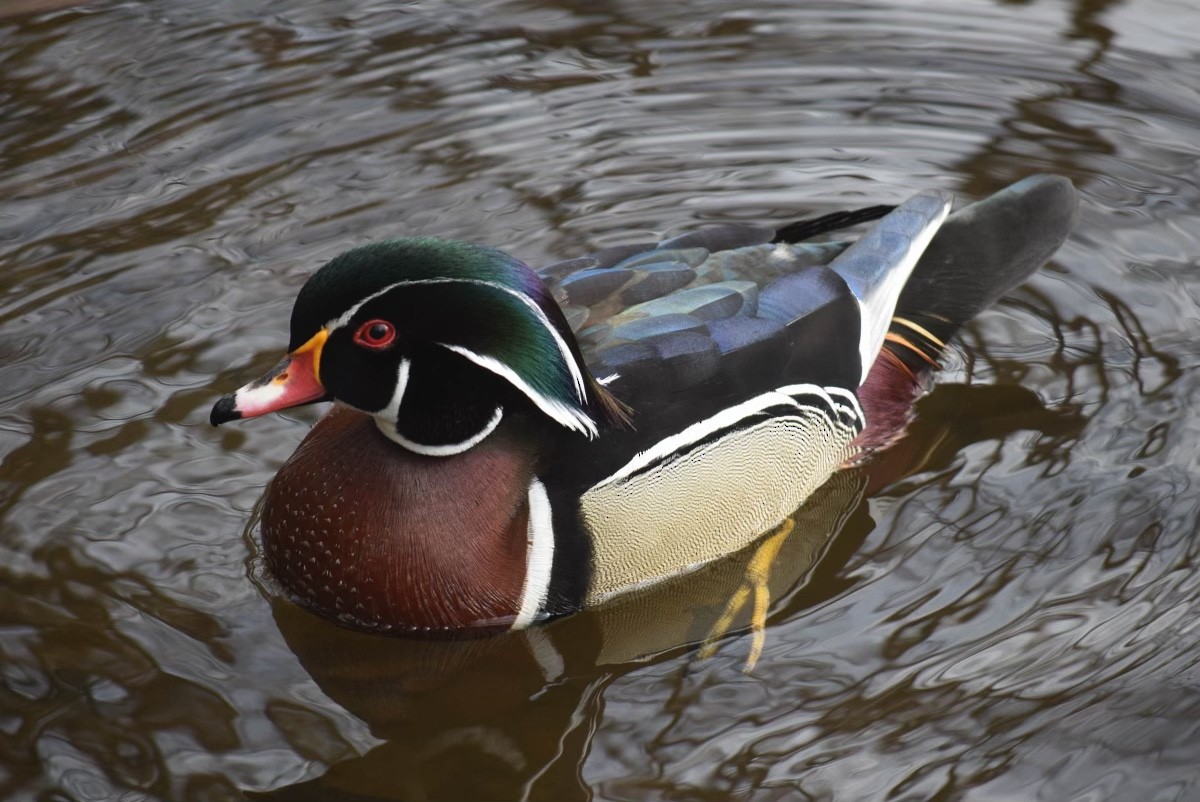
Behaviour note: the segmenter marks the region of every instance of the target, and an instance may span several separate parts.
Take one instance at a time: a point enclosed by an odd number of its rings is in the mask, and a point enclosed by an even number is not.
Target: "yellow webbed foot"
[[[746,568],[742,584],[729,599],[722,614],[712,626],[699,652],[700,658],[707,658],[715,654],[718,641],[727,634],[737,616],[745,606],[749,597],[754,596],[750,625],[752,639],[743,672],[751,673],[761,655],[765,640],[766,617],[770,600],[768,582],[771,567],[783,544],[795,527],[791,518],[784,520],[774,531],[762,540]]]

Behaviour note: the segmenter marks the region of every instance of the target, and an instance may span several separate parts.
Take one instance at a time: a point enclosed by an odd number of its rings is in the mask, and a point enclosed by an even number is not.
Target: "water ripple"
[[[294,797],[606,799],[1196,799],[1197,663],[1196,442],[1200,235],[1192,221],[1200,200],[1198,13],[1184,2],[796,2],[628,4],[538,0],[405,4],[359,0],[287,5],[223,1],[98,4],[0,20],[0,355],[5,367],[0,414],[0,797],[226,799],[250,789]],[[273,593],[243,532],[266,482],[312,419],[311,410],[213,434],[204,423],[210,402],[279,358],[291,297],[312,269],[352,243],[418,232],[494,242],[535,263],[610,243],[678,232],[707,219],[759,219],[899,200],[925,186],[977,197],[1041,169],[1069,175],[1084,193],[1080,228],[1052,264],[969,327],[906,440],[911,470],[868,500],[869,475],[849,475],[814,507],[777,567],[767,648],[753,676],[741,674],[745,639],[728,639],[708,662],[691,651],[743,565],[734,560],[643,598],[518,636],[468,643],[410,643],[358,636],[310,619]]]

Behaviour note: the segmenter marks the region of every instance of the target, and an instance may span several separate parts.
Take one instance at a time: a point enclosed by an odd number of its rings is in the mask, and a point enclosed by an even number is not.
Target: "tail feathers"
[[[883,343],[899,297],[922,255],[945,220],[951,205],[950,196],[944,193],[931,191],[915,195],[881,220],[862,237],[829,264],[829,268],[841,277],[858,300],[861,308],[861,326],[859,348],[863,370],[860,382],[864,380]]]
[[[1063,244],[1077,217],[1077,197],[1071,182],[1065,178],[1045,175],[1028,178],[951,215],[942,225],[914,269],[898,301],[879,354],[858,393],[869,425],[855,443],[864,450],[877,450],[893,443],[903,432],[912,414],[912,403],[928,388],[949,341],[959,328],[1038,269]]]
[[[903,341],[892,352],[910,356],[938,353],[960,327],[1031,275],[1062,245],[1078,217],[1077,195],[1071,182],[1062,176],[1040,175],[1027,178],[950,215],[921,257],[898,300],[891,332]]]

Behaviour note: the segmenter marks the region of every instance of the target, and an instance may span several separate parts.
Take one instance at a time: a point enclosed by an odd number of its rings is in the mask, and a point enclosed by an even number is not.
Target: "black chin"
[[[396,432],[408,441],[430,447],[450,447],[471,440],[492,423],[498,407],[505,407],[510,395],[507,383],[463,357],[445,349],[434,347],[414,356],[410,365],[408,380],[396,423]]]

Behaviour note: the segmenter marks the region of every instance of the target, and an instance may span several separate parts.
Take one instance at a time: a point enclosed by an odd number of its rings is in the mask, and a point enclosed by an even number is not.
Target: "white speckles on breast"
[[[263,517],[263,538],[268,568],[299,603],[321,614],[358,628],[421,631],[491,625],[514,613],[524,570],[524,518],[514,521],[528,483],[528,462],[496,450],[462,455],[457,470],[446,460],[410,455],[380,435],[368,417],[336,406],[314,429],[280,471],[267,496]],[[507,532],[515,525],[523,537],[514,541]],[[472,464],[481,466],[479,475],[471,474]]]

